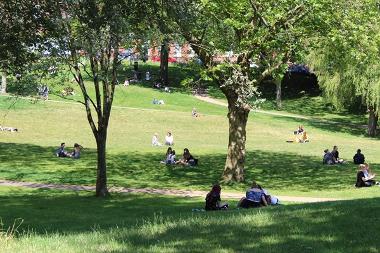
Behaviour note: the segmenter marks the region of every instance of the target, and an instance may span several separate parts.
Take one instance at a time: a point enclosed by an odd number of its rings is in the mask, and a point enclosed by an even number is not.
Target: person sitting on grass
[[[68,156],[67,152],[63,149],[65,149],[65,143],[61,143],[60,147],[57,149],[56,154],[57,157],[66,157]]]
[[[323,164],[332,165],[334,165],[335,164],[333,155],[332,154],[328,149],[325,149],[324,152],[323,160]]]
[[[365,160],[365,158],[363,154],[361,153],[361,149],[358,149],[356,154],[354,155],[353,160],[354,164],[364,164]]]
[[[172,150],[172,151],[169,155],[167,162],[167,164],[176,164],[176,154],[175,150]]]
[[[309,142],[309,141],[306,131],[303,131],[302,134],[298,135],[296,135],[296,142],[299,143],[304,143]]]
[[[74,159],[79,159],[80,157],[80,153],[82,148],[83,150],[83,147],[77,143],[75,143],[74,146],[73,152],[72,152],[68,154],[67,153],[67,157],[70,157]]]
[[[264,191],[261,188],[254,180],[251,187],[246,193],[246,197],[244,197],[239,201],[238,206],[238,207],[245,208],[254,208],[264,206],[268,206]]]
[[[361,164],[360,163],[359,168],[357,175],[357,178],[355,186],[358,187],[369,187],[376,184],[376,181],[374,180],[375,174],[370,173],[368,164]]]
[[[302,125],[299,125],[297,130],[295,131],[294,132],[295,135],[298,135],[303,133],[304,131],[304,129]]]
[[[221,210],[227,210],[228,208],[228,204],[226,203],[221,203],[221,199],[220,195],[221,193],[221,189],[220,185],[216,184],[212,187],[212,188],[210,192],[206,195],[205,201],[206,201],[205,205],[205,209],[206,211]]]
[[[199,117],[200,116],[195,107],[192,109],[192,117]]]
[[[338,147],[337,146],[333,146],[333,150],[331,151],[331,155],[332,153],[334,163],[339,164],[345,163],[344,162],[344,160],[340,158],[339,157]]]
[[[163,145],[159,142],[158,137],[158,133],[155,133],[152,138],[152,146],[161,146]]]
[[[185,148],[183,154],[182,158],[178,161],[175,163],[187,166],[196,166],[198,162],[198,159],[195,159],[191,154],[189,151],[189,149]]]
[[[172,148],[170,147],[169,146],[166,152],[164,160],[161,161],[161,163],[167,164],[167,162],[169,159],[172,152]]]
[[[174,145],[174,138],[171,132],[169,131],[165,137],[165,145],[169,145],[170,146]]]

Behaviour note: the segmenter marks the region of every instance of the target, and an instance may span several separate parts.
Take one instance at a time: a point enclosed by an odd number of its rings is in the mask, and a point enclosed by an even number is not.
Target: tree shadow
[[[270,152],[258,150],[254,150],[246,153],[246,182],[229,185],[227,188],[243,191],[248,187],[253,179],[266,187],[273,189],[279,192],[292,190],[306,192],[324,190],[331,190],[346,189],[352,186],[355,182],[357,166],[352,164],[329,166],[322,164],[322,158],[311,156],[301,156],[295,153],[285,152]],[[107,158],[108,166],[108,187],[115,186],[142,188],[147,187],[154,188],[191,189],[208,190],[211,185],[220,181],[226,158],[226,154],[193,154],[199,161],[199,165],[195,167],[181,166],[168,166],[159,162],[164,159],[164,154],[152,153],[126,152],[127,153],[108,154]],[[54,156],[55,147],[44,147],[36,145],[26,144],[4,143],[0,142],[0,178],[11,180],[30,181],[49,183],[72,184],[94,185],[96,177],[96,149],[84,149],[80,159],[60,158]]]
[[[133,234],[129,233],[119,234],[119,242],[128,241],[137,249],[148,251],[153,247],[163,250],[186,252],[213,252],[218,249],[231,252],[363,252],[380,248],[380,242],[372,237],[380,227],[376,222],[377,218],[373,211],[380,207],[380,198],[375,199],[343,201],[328,203],[304,204],[274,208],[269,208],[258,210],[243,210],[232,212],[201,213],[186,221],[173,219],[157,222],[155,225],[166,228],[157,233],[148,235],[140,233]],[[357,229],[364,224],[371,224],[369,229]]]
[[[35,190],[27,193],[15,189],[6,197],[1,197],[2,208],[0,210],[0,216],[5,223],[5,227],[11,226],[14,219],[21,218],[25,221],[19,232],[32,231],[39,235],[60,234],[67,235],[95,231],[103,233],[105,238],[117,241],[124,249],[116,252],[124,252],[133,249],[137,252],[151,251],[154,246],[158,251],[183,252],[215,252],[221,250],[230,252],[371,252],[380,247],[380,242],[373,237],[380,228],[376,211],[380,208],[380,198],[308,204],[302,204],[246,210],[231,210],[223,212],[191,212],[191,207],[203,205],[203,200],[142,195],[121,195],[115,194],[113,198],[100,199],[83,194],[79,194],[46,190]]]

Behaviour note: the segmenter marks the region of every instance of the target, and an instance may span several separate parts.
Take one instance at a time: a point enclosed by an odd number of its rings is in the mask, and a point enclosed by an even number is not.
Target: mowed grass
[[[219,181],[223,169],[228,140],[228,121],[226,117],[227,108],[206,103],[181,93],[163,94],[168,97],[166,105],[151,105],[151,98],[161,92],[137,86],[118,87],[116,97],[122,97],[127,101],[139,101],[145,105],[140,108],[138,102],[125,105],[121,103],[113,108],[108,139],[108,177],[110,186],[171,188],[208,190],[211,184]],[[355,135],[350,131],[332,124],[268,115],[257,113],[251,113],[247,129],[246,183],[229,185],[223,185],[224,190],[244,192],[252,180],[256,180],[277,195],[310,196],[347,198],[380,197],[379,187],[365,191],[353,188],[357,167],[351,163],[340,166],[322,166],[322,150],[338,144],[341,156],[350,162],[357,148],[361,148],[375,172],[380,164],[378,140]],[[83,109],[80,104],[49,101],[34,103],[21,100],[11,109],[7,109],[12,100],[0,97],[2,124],[17,127],[21,130],[17,133],[0,132],[0,179],[73,184],[94,184],[96,172],[96,146]],[[186,146],[200,161],[199,166],[194,168],[175,166],[166,166],[159,163],[164,157],[166,147],[151,147],[151,137],[155,132],[159,133],[161,141],[168,130],[173,132],[175,139],[175,148],[179,157]],[[54,152],[61,142],[66,142],[68,147],[77,142],[84,146],[82,158],[77,160],[55,158]],[[310,136],[310,143],[303,144],[287,143],[286,140],[293,139],[292,131],[300,124],[304,125]],[[193,106],[197,107],[202,115],[200,118],[191,118],[191,110]],[[127,96],[123,92],[130,92]]]
[[[191,208],[203,207],[203,200],[196,198],[183,198],[163,196],[133,194],[123,195],[115,194],[109,199],[97,199],[90,193],[83,192],[79,193],[44,190],[24,190],[16,188],[0,187],[0,195],[1,203],[0,216],[3,222],[3,231],[0,231],[0,252],[165,252],[318,252],[380,252],[380,241],[375,238],[380,228],[378,216],[376,212],[380,207],[379,198],[308,204],[298,204],[247,210],[238,210],[233,207],[236,203],[232,202],[230,211],[212,212],[192,212]],[[3,232],[14,223],[19,224],[22,219],[22,225],[13,233],[8,234]]]

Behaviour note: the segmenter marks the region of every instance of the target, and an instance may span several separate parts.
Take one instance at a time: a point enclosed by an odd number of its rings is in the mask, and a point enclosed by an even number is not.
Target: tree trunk
[[[160,63],[160,76],[161,84],[165,86],[168,86],[168,67],[169,51],[168,40],[166,39],[164,39],[161,46]]]
[[[375,137],[377,135],[377,131],[378,115],[375,111],[373,107],[369,107],[369,111],[368,128],[368,135],[371,137]]]
[[[3,70],[2,73],[1,82],[1,86],[0,93],[6,93],[7,83],[7,74],[5,70]]]
[[[96,196],[99,197],[105,197],[109,196],[109,193],[107,187],[107,179],[106,168],[107,170],[106,161],[106,137],[107,135],[106,130],[100,129],[98,130],[100,130],[97,137],[96,142],[97,140],[97,171],[96,192]]]
[[[246,132],[246,126],[250,110],[247,108],[238,107],[236,104],[236,100],[234,97],[230,98],[226,97],[228,98],[228,105],[229,113],[228,111],[229,127],[229,136],[228,151],[224,170],[222,178],[224,182],[231,182],[233,181],[240,182],[244,181],[244,172],[245,154]]]
[[[281,79],[277,79],[275,80],[276,88],[276,102],[277,110],[281,110],[282,108],[282,93],[281,89],[282,87],[281,83],[282,83]]]

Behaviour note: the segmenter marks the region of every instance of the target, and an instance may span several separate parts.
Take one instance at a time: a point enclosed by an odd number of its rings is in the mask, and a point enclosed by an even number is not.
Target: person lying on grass
[[[359,170],[357,174],[357,178],[355,186],[358,187],[369,187],[373,185],[377,184],[375,180],[374,179],[376,175],[370,172],[369,165],[367,164],[360,164],[358,168],[359,168]]]
[[[205,205],[205,209],[206,211],[219,210],[227,210],[228,208],[228,204],[226,203],[221,203],[220,193],[221,195],[221,189],[220,185],[216,184],[212,187],[212,188],[210,192],[206,195],[205,201],[206,201]]]
[[[13,127],[0,126],[0,131],[5,131],[14,132],[18,132],[18,129]]]
[[[239,201],[238,206],[238,207],[245,208],[253,208],[265,206],[269,206],[264,192],[258,184],[257,184],[254,180],[250,189],[246,191],[246,197],[244,197]]]
[[[182,158],[178,161],[177,160],[176,164],[179,164],[187,166],[196,166],[198,163],[198,159],[195,159],[191,154],[189,151],[189,149],[185,148],[183,154]]]

